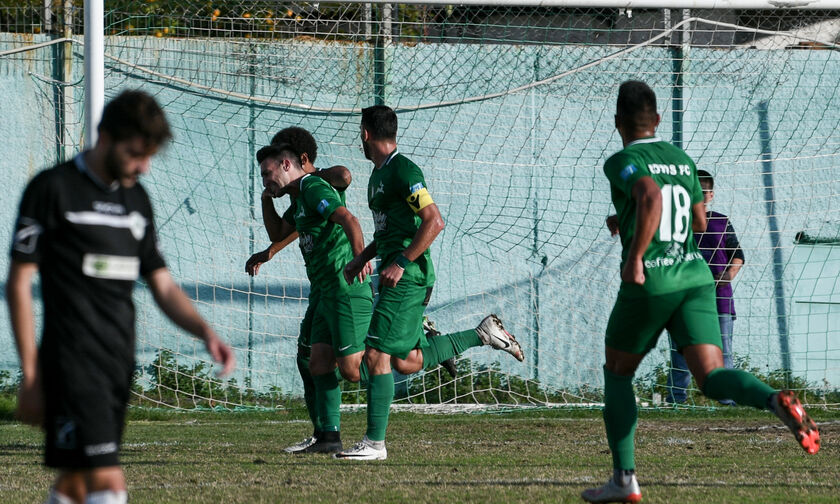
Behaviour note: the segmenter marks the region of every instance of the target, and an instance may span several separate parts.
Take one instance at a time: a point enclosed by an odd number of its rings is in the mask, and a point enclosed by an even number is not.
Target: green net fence
[[[840,250],[836,246],[840,219],[840,98],[838,94],[840,13],[828,11],[649,10],[307,2],[106,1],[106,100],[125,88],[143,88],[164,105],[176,139],[156,160],[144,184],[153,199],[162,248],[173,274],[204,315],[236,349],[239,368],[231,380],[217,380],[201,344],[183,335],[161,315],[144,286],[137,288],[138,370],[136,400],[146,405],[227,407],[290,405],[303,393],[295,361],[299,328],[310,291],[298,247],[287,247],[253,279],[244,272],[247,257],[270,244],[260,220],[261,182],[253,154],[284,126],[302,126],[318,141],[317,166],[346,165],[354,176],[346,201],[370,239],[373,229],[365,191],[372,166],[364,159],[358,137],[359,109],[382,102],[398,110],[400,150],[421,167],[447,226],[432,248],[438,278],[427,314],[444,333],[472,327],[487,313],[498,313],[526,350],[524,364],[484,347],[462,354],[456,380],[440,369],[398,379],[397,394],[404,403],[519,405],[597,404],[601,399],[604,330],[619,286],[620,243],[606,229],[603,219],[613,211],[602,162],[622,145],[612,123],[618,84],[627,79],[645,80],[656,90],[662,121],[658,135],[679,145],[716,178],[713,210],[729,215],[747,260],[734,281],[733,364],[756,372],[773,383],[804,391],[806,404],[840,407]],[[0,180],[15,196],[33,173],[78,151],[83,135],[83,2],[0,2],[0,104],[8,141],[0,149]],[[636,373],[637,392],[646,405],[664,405],[671,359],[666,334]],[[17,364],[9,337],[0,364],[12,381]],[[344,402],[364,402],[364,390],[345,383]],[[691,383],[685,405],[710,406]],[[2,200],[8,223],[15,213],[16,196]],[[0,233],[8,244],[10,223]]]

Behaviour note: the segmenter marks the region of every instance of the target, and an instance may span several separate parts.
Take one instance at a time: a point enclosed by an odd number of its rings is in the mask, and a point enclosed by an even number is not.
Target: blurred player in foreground
[[[149,171],[151,157],[172,137],[164,113],[152,97],[140,91],[125,91],[104,108],[96,147],[35,176],[24,191],[14,234],[6,294],[22,372],[16,417],[46,431],[45,465],[59,471],[46,503],[56,504],[77,503],[117,504],[127,502],[126,482],[118,458],[131,380],[135,369],[135,312],[131,294],[137,279],[143,276],[160,308],[174,323],[202,340],[212,358],[223,366],[222,375],[234,369],[234,355],[202,318],[172,278],[158,250],[151,203],[138,178]],[[39,272],[44,308],[42,341],[36,351],[32,279]]]

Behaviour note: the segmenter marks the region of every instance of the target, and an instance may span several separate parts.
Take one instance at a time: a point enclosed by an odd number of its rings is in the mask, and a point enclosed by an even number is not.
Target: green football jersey
[[[300,193],[283,215],[283,219],[295,226],[299,236],[299,244],[312,290],[318,290],[325,294],[336,294],[345,292],[355,287],[358,281],[354,281],[354,287],[349,287],[343,277],[343,268],[354,256],[348,238],[340,225],[329,221],[329,217],[340,207],[345,206],[345,193],[337,191],[327,182],[321,178],[306,174],[300,180]],[[370,283],[367,278],[364,283]]]
[[[692,224],[693,218],[692,205],[703,201],[703,195],[694,162],[683,150],[654,137],[636,140],[608,159],[604,166],[604,172],[610,182],[612,201],[617,212],[623,250],[621,265],[623,269],[635,231],[636,204],[631,195],[633,186],[641,177],[650,176],[662,190],[662,214],[659,227],[643,256],[646,280],[643,286],[622,282],[621,289],[627,295],[659,295],[709,284],[714,282],[710,271],[693,238]]]
[[[380,268],[386,267],[394,261],[397,255],[407,248],[412,241],[422,222],[417,213],[433,202],[428,192],[423,174],[418,166],[395,150],[380,168],[374,169],[369,179],[368,194],[369,207],[372,211],[375,230],[374,236],[377,252],[381,259]],[[435,279],[429,248],[413,262],[419,266],[425,286],[432,286]]]

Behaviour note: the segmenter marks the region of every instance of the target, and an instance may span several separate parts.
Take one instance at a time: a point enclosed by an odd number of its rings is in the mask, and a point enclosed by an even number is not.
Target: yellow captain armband
[[[417,213],[424,208],[434,203],[431,196],[422,183],[417,183],[410,188],[410,195],[406,199],[407,203],[414,212]]]

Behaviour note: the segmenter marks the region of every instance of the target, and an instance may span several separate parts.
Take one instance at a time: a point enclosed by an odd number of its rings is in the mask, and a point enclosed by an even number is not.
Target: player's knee
[[[619,360],[615,360],[611,362],[609,361],[605,364],[605,368],[611,373],[618,376],[634,376],[637,366],[633,363],[626,362]]]
[[[52,492],[68,498],[75,502],[84,502],[86,497],[87,492],[86,475],[80,471],[75,471],[71,472],[63,472],[59,474],[55,482]]]
[[[418,372],[422,367],[422,359],[418,361],[416,360],[405,360],[393,358],[392,362],[392,366],[399,372],[405,375],[409,375]]]
[[[364,355],[364,360],[368,367],[370,374],[373,375],[383,374],[391,371],[390,355],[370,347],[368,347]]]
[[[316,376],[326,374],[333,370],[336,364],[322,361],[314,361],[310,361],[309,369],[312,376]]]
[[[354,368],[342,364],[339,368],[340,373],[344,379],[351,382],[356,383],[360,381],[360,374],[358,365]]]

